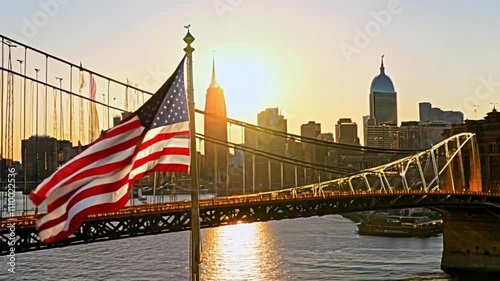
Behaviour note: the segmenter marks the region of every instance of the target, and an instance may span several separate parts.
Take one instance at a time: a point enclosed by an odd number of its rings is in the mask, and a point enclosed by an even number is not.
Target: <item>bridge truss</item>
[[[359,211],[415,207],[432,207],[437,208],[491,205],[500,218],[500,195],[478,192],[461,192],[451,193],[436,190],[428,192],[420,191],[396,191],[388,193],[366,191],[354,192],[326,192],[319,196],[311,194],[299,194],[294,198],[284,195],[271,196],[267,194],[249,196],[245,198],[227,197],[200,201],[200,222],[202,228],[215,227],[229,224],[258,222],[274,220],[301,218]],[[190,229],[191,206],[190,202],[177,202],[135,207],[128,207],[118,212],[97,215],[89,217],[75,233],[67,239],[53,244],[45,244],[40,241],[35,228],[36,216],[25,217],[16,222],[16,253],[88,243],[140,236],[181,231]],[[10,253],[9,238],[10,233],[8,229],[10,222],[4,220],[0,224],[0,255],[6,255]]]
[[[274,191],[257,193],[261,195],[288,195],[294,198],[299,194],[310,193],[316,196],[324,196],[325,192],[349,192],[354,193],[363,191],[385,193],[393,193],[399,191],[411,192],[412,191],[431,192],[435,191],[454,192],[468,191],[473,192],[482,192],[480,161],[475,135],[471,133],[462,133],[450,137],[422,152],[382,165],[361,171],[348,176],[328,181]],[[245,194],[237,197],[247,197]]]

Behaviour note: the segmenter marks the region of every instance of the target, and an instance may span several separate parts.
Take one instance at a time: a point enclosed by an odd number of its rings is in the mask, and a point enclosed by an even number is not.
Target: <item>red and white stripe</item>
[[[99,138],[84,151],[68,162],[46,179],[30,194],[30,198],[37,206],[47,199],[47,214],[37,222],[37,227],[41,240],[46,243],[52,243],[66,238],[76,231],[87,216],[93,214],[118,211],[125,206],[129,198],[129,190],[138,179],[154,171],[169,171],[188,172],[190,162],[189,151],[189,127],[188,122],[179,123],[150,130],[143,134],[145,129],[141,125],[138,117],[134,114]]]

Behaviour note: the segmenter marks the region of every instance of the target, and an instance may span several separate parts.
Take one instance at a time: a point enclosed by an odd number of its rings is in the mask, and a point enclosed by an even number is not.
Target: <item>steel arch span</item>
[[[392,193],[399,191],[414,191],[418,190],[424,192],[442,191],[449,192],[483,192],[482,186],[480,160],[474,133],[461,133],[448,138],[426,150],[410,156],[382,165],[357,172],[349,176],[302,186],[254,194],[230,196],[233,198],[243,198],[257,196],[271,196],[286,195],[294,198],[301,194],[306,194],[310,193],[316,196],[323,196],[325,192],[348,192],[355,193],[361,191]]]

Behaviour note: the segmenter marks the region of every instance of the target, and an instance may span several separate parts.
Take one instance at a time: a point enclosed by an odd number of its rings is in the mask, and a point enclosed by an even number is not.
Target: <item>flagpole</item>
[[[191,163],[190,167],[191,183],[191,200],[192,204],[191,217],[191,281],[199,281],[200,277],[199,264],[201,263],[200,238],[199,194],[198,189],[197,154],[196,145],[194,101],[193,81],[192,58],[192,54],[195,49],[191,45],[195,39],[190,33],[189,30],[190,24],[187,27],[187,33],[183,40],[187,45],[184,49],[187,59],[187,85],[188,103],[190,134],[190,149]]]

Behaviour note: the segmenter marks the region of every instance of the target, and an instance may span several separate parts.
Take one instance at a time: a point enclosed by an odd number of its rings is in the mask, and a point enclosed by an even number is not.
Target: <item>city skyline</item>
[[[80,278],[129,280],[355,280],[364,279],[497,280],[500,273],[500,137],[500,111],[496,110],[500,81],[500,39],[494,36],[500,27],[500,2],[494,0],[441,2],[401,0],[274,0],[148,1],[126,0],[11,0],[1,4],[0,19],[1,54],[0,59],[0,241],[0,255],[6,256],[6,271],[27,280]]]
[[[226,107],[224,99],[224,95],[223,90],[216,81],[215,74],[215,59],[213,56],[212,60],[212,64],[211,81],[207,91],[207,93],[209,93],[212,88],[212,95],[214,90],[216,92],[222,97],[218,97],[215,99],[218,99],[223,102],[219,105],[215,104],[220,102],[219,101],[210,105],[210,109],[205,108],[205,111],[209,113],[214,113],[211,111],[218,111],[223,110],[218,114],[221,115],[226,116]],[[127,101],[126,104],[132,104],[132,107],[128,106],[125,107],[130,109],[133,108],[134,104],[130,100],[134,99],[133,95],[138,95],[136,94],[138,93],[133,94],[132,95],[127,87],[126,90],[126,95],[125,100]],[[49,125],[48,127],[44,125],[45,129],[43,129],[48,131],[46,132],[39,132],[38,136],[45,137],[56,137],[58,133],[52,134],[47,132],[51,130]],[[384,75],[384,70],[383,59],[384,55],[382,55],[382,59],[380,69],[380,75],[375,77],[372,83],[372,91],[373,89],[373,84],[376,79],[382,75]],[[14,145],[15,154],[14,156],[14,160],[18,161],[21,160],[16,157],[21,157],[18,155],[19,153],[18,149],[20,148],[16,145]],[[269,107],[265,109],[264,110],[264,111],[273,110],[279,111],[281,115],[281,111],[279,107],[279,106],[277,107]],[[205,147],[201,146],[198,146],[198,150],[205,154],[206,154],[206,147],[207,145],[205,141]],[[71,139],[65,135],[65,137],[62,137],[56,138],[60,141],[67,140]],[[338,138],[336,142],[339,142],[338,137],[338,132],[336,126],[338,125],[334,125],[336,133],[334,138]],[[375,147],[376,145],[367,143],[360,144],[359,142],[356,144],[361,145],[366,145]],[[333,132],[328,127],[325,132],[323,132],[327,134]],[[426,102],[419,102],[419,107],[423,104],[429,104],[430,107],[430,103]],[[201,127],[205,132],[205,134],[210,135],[212,134],[210,133],[206,133],[206,129],[205,131],[206,126]],[[105,110],[101,111],[98,112],[101,112],[103,116],[106,116],[106,111]],[[77,142],[80,143],[81,139],[77,140],[73,139],[73,143]],[[437,110],[441,112],[443,112],[440,108],[433,108],[433,110]],[[93,81],[92,74],[89,74],[89,76],[92,83]],[[139,101],[139,97],[137,96],[137,102],[135,106],[139,106],[138,99]],[[231,126],[229,126],[228,130],[230,131],[235,129],[236,128],[231,128]],[[364,135],[366,139],[366,131],[362,133],[359,135]],[[32,136],[36,136],[33,134],[27,136],[26,140]],[[207,99],[205,101],[205,106],[207,106],[208,94],[207,95]],[[351,118],[341,118],[338,120],[347,119],[351,120]],[[109,124],[110,120],[108,120],[103,123]],[[131,85],[128,79],[127,80],[127,85]],[[402,121],[401,123],[402,127],[404,122],[405,123],[408,121]],[[96,110],[95,105],[92,106],[94,107],[92,107],[94,111]],[[83,76],[84,76],[89,73],[83,72]],[[392,85],[392,83],[389,78],[387,78],[391,85]],[[308,123],[313,123],[316,121],[308,121]],[[57,128],[57,124],[55,128],[54,126],[54,132],[55,132]],[[121,113],[126,115],[129,113],[123,112]],[[225,161],[218,161],[221,163],[225,163]],[[87,107],[90,113],[91,108]],[[197,131],[200,131],[200,128],[198,126]],[[95,91],[96,90],[95,89],[91,87],[89,88],[93,89],[93,91]],[[91,99],[95,99],[95,93],[95,92],[92,93],[94,93],[94,98]],[[255,115],[259,116],[261,114],[259,113]],[[321,125],[321,123],[316,123],[317,125]],[[307,124],[301,124],[301,127],[305,125]],[[108,127],[102,127],[103,130]],[[393,124],[397,127],[399,125],[395,124]],[[113,119],[116,118],[116,114],[113,118]],[[228,136],[227,132],[226,134],[225,132],[226,137]],[[396,105],[396,112],[397,110],[397,103]],[[68,126],[69,125],[66,125],[66,130]],[[61,78],[57,77],[55,78],[59,79]],[[394,92],[394,89],[390,90]],[[197,119],[197,122],[199,122],[199,119]],[[436,119],[437,122],[440,119]],[[359,127],[357,130],[361,130]],[[243,132],[237,129],[239,132]],[[229,133],[229,136],[231,136],[231,133]],[[94,83],[94,87],[95,87],[95,81]],[[206,117],[205,119],[205,124],[206,122]],[[221,107],[222,108],[217,108],[217,107]],[[444,112],[448,112],[449,111],[444,111]],[[80,77],[82,77],[81,75],[80,73]],[[51,113],[49,112],[49,114],[53,114]],[[233,132],[233,136],[235,135]],[[224,164],[221,166],[225,166]],[[443,120],[440,121],[444,121],[444,118]],[[395,91],[394,94],[396,94]],[[87,114],[87,112],[84,113]],[[103,96],[104,98],[104,93]],[[412,122],[414,121],[409,121]],[[293,129],[292,132],[293,134]],[[397,147],[392,147],[395,148]],[[221,155],[223,154],[222,152]]]
[[[172,62],[182,55],[182,26],[189,22],[196,40],[194,58],[195,99],[198,108],[204,108],[204,90],[210,79],[211,53],[216,50],[218,65],[218,80],[225,89],[229,117],[255,123],[257,112],[267,107],[279,107],[289,121],[290,132],[298,133],[300,125],[312,119],[322,124],[325,131],[333,131],[336,120],[347,116],[360,125],[369,108],[367,96],[371,79],[377,74],[380,55],[386,54],[385,63],[398,91],[399,121],[418,120],[418,101],[428,101],[444,109],[464,111],[465,118],[474,119],[473,105],[479,100],[478,119],[490,111],[500,69],[495,62],[500,59],[495,52],[500,43],[492,38],[489,31],[500,25],[493,12],[498,4],[492,1],[476,6],[463,1],[456,2],[453,11],[445,10],[446,5],[441,3],[398,1],[384,1],[337,3],[288,1],[285,9],[281,0],[271,3],[240,1],[233,6],[221,0],[213,2],[197,2],[175,5],[153,1],[143,7],[128,1],[120,2],[120,18],[113,13],[114,2],[101,3],[94,13],[81,13],[94,7],[97,2],[67,2],[60,4],[44,25],[32,23],[35,14],[44,9],[34,2],[9,3],[10,13],[2,16],[2,33],[73,61],[82,61],[91,69],[115,77],[129,78],[150,91],[155,91],[161,82],[158,76],[171,70]],[[354,40],[371,25],[378,26],[363,47]],[[139,10],[148,20],[136,21],[132,15]],[[251,21],[246,14],[259,13],[260,21]],[[281,7],[278,19],[270,12]],[[475,97],[475,89],[482,85],[481,94]],[[464,32],[474,37],[463,42]],[[420,15],[425,10],[426,20],[422,21]],[[302,108],[306,102],[313,111]],[[347,56],[346,48],[355,52]],[[65,38],[65,44],[59,44],[60,38]],[[379,19],[387,14],[386,22]],[[306,6],[308,13],[301,13]],[[177,14],[189,14],[183,18]]]
[[[211,81],[207,91],[211,89],[216,89],[217,91],[221,91],[222,97],[222,98],[218,97],[217,99],[221,99],[223,104],[219,105],[223,107],[223,113],[219,113],[225,116],[226,114],[226,107],[224,99],[224,95],[223,90],[216,81],[215,78],[215,59],[213,56],[212,60],[212,64]],[[139,101],[138,95],[137,98],[137,102],[138,103],[134,104],[132,100],[137,97],[133,96],[138,94],[131,94],[128,88],[125,90],[127,96],[125,99],[129,105],[127,108],[131,109],[135,105],[135,106],[139,106],[138,100]],[[43,137],[47,136],[48,137],[57,137],[55,136],[59,134],[59,132],[55,134],[55,135],[48,132],[52,128],[49,126],[40,126],[43,127],[47,127],[44,129],[47,129],[47,133],[43,132],[40,131],[38,135]],[[236,139],[239,137],[241,138],[241,134],[238,137],[238,133],[242,132],[238,129],[232,128],[229,125],[228,131],[232,131],[230,130],[236,131],[236,134],[233,131],[232,136],[236,135]],[[281,112],[281,110],[278,105],[277,107],[268,107],[262,110],[265,111],[272,109]],[[325,128],[325,131],[322,133],[330,133],[338,130],[336,128],[337,125],[334,125],[334,130],[330,130],[330,128]],[[380,74],[384,75],[384,70],[383,59],[384,55],[382,55],[382,58],[380,70]],[[207,148],[202,146],[198,146],[198,150],[202,152],[203,153],[205,153],[206,149]],[[209,106],[213,109],[208,110],[205,108],[205,111],[209,112],[209,113],[214,110],[214,108],[215,104],[213,104]],[[64,140],[69,140],[69,136],[68,138],[66,134],[65,137],[60,138],[62,137],[56,138],[61,141]],[[106,116],[106,112],[104,109],[103,111],[99,110],[100,116]],[[205,126],[201,126],[202,130],[198,125],[197,131],[204,130]],[[419,107],[423,104],[429,104],[431,103],[425,102],[419,102]],[[366,131],[364,132],[358,133],[366,138],[365,133],[366,135]],[[336,132],[335,136],[336,140],[335,142],[338,142],[338,135]],[[343,118],[339,118],[339,120],[344,119],[351,119],[351,117],[347,117]],[[439,108],[434,108],[432,109],[437,110],[443,112],[441,109]],[[108,120],[103,123],[105,123],[109,124],[111,120]],[[408,122],[408,121],[401,121],[401,126],[404,123]],[[33,135],[28,135],[27,139],[32,136],[35,136],[35,134],[31,134]],[[358,144],[363,145],[369,145],[371,144],[361,143],[363,144],[358,143]],[[83,76],[87,75],[89,73],[83,72]],[[418,118],[414,118],[416,119],[409,121],[410,122],[414,122],[412,121],[418,120]],[[304,123],[299,126],[301,127],[303,126],[308,123]],[[15,155],[14,160],[21,160],[16,158],[17,155]],[[374,81],[380,76],[375,76],[374,80],[373,81]],[[18,153],[17,148],[15,144],[15,149],[18,155]],[[128,114],[125,112],[121,112],[126,116]],[[313,122],[314,123],[315,121],[308,120],[309,123]],[[127,80],[127,84],[130,85],[130,83],[128,79]],[[200,118],[198,118],[196,122],[200,122]],[[398,128],[399,124],[393,124]],[[363,128],[359,128],[356,130],[361,131],[362,129]],[[291,133],[295,133],[294,130],[290,130]],[[207,103],[205,99],[205,107],[207,106]],[[92,75],[90,73],[90,79],[92,79]],[[392,83],[389,78],[388,78],[391,84],[392,86]],[[112,117],[116,119],[116,115]],[[315,124],[321,125],[321,123],[317,123]],[[66,131],[68,126],[66,123]],[[78,143],[82,140],[78,139]],[[86,109],[90,110],[89,106]],[[256,117],[260,114],[255,114]],[[57,124],[55,128],[54,130],[57,129]],[[397,110],[397,103],[396,105],[396,112]],[[130,107],[130,104],[132,104],[132,107]],[[85,114],[89,114],[86,111]],[[437,122],[440,119],[436,119]],[[103,127],[104,130],[107,127]],[[229,136],[231,136],[231,133],[229,133]],[[94,105],[94,110],[96,110]],[[440,121],[445,121],[444,119]],[[217,110],[221,110],[215,108]],[[49,114],[53,114],[51,113],[49,112]],[[478,120],[480,119],[482,118],[478,118]],[[226,132],[226,136],[228,135]],[[219,162],[223,162],[225,161],[221,161]],[[68,132],[64,133],[67,134]],[[449,111],[443,111],[447,112]],[[240,141],[243,142],[243,140]],[[370,145],[373,146],[373,144]],[[94,84],[95,86],[95,81]],[[390,90],[393,91],[395,90]],[[459,113],[461,112],[456,112]],[[476,111],[475,114],[477,113]],[[234,137],[233,140],[234,142]],[[373,82],[372,83],[373,86]]]

